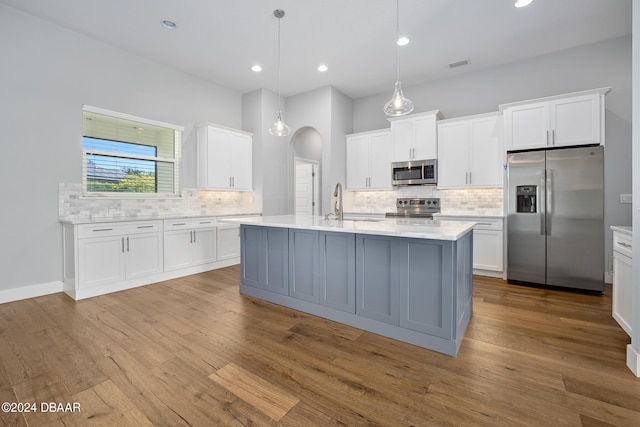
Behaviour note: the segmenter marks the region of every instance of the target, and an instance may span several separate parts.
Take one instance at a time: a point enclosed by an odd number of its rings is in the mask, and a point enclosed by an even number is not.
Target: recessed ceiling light
[[[402,46],[404,46],[410,43],[410,39],[406,36],[400,36],[397,40],[397,45]]]
[[[531,0],[516,0],[515,4],[513,5],[518,8],[519,8],[527,6],[533,1]]]
[[[173,30],[177,29],[177,24],[174,22],[170,20],[162,20],[161,23],[162,26],[167,29]]]
[[[318,66],[317,69],[320,72],[325,72],[329,69],[328,68],[326,65],[322,64]]]
[[[251,70],[257,73],[262,71],[262,67],[261,66],[256,64],[251,67]]]

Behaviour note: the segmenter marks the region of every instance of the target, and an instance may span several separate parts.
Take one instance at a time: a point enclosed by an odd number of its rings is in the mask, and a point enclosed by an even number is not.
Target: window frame
[[[184,127],[180,126],[118,112],[88,105],[82,105],[82,111],[83,129],[81,137],[82,157],[82,196],[89,198],[132,198],[143,199],[172,198],[181,196],[180,181],[181,162],[182,152],[182,134]],[[138,155],[124,156],[120,153],[116,153],[100,150],[88,150],[84,148],[84,112],[100,114],[118,119],[122,119],[137,122],[144,125],[151,125],[170,129],[174,131],[174,137],[173,158],[159,157],[151,157]],[[149,160],[153,161],[173,164],[173,192],[158,192],[156,187],[156,192],[99,192],[87,190],[87,154],[100,155],[104,155],[112,157],[117,154],[117,157],[139,160]],[[95,137],[86,135],[88,137],[96,139]]]

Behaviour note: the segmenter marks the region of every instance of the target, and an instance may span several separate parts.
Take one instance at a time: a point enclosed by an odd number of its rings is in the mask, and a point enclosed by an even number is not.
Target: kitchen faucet
[[[342,191],[342,187],[339,181],[336,185],[333,196],[338,199],[335,202],[334,208],[334,212],[337,220],[342,221],[343,219],[343,212]]]

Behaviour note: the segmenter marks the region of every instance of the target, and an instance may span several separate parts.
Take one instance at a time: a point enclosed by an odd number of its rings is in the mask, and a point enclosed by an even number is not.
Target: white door
[[[370,168],[369,175],[369,189],[392,189],[391,156],[391,142],[389,132],[382,133],[370,136],[369,149]],[[346,166],[349,168],[350,164]]]
[[[516,106],[505,110],[506,130],[506,144],[508,149],[543,148],[547,146],[550,137],[549,132],[549,102],[538,103]]]
[[[438,187],[442,188],[451,187],[463,187],[468,185],[469,161],[468,143],[469,139],[469,124],[465,121],[441,124],[438,127],[438,137],[439,141],[438,152]]]
[[[198,265],[216,261],[216,248],[217,244],[216,237],[216,228],[201,228],[193,230],[192,257],[192,265]]]
[[[473,186],[488,187],[503,187],[503,149],[499,133],[497,116],[470,121],[470,144],[471,162],[470,169],[469,184]]]
[[[192,230],[181,230],[177,231],[169,231],[164,233],[164,270],[167,271],[189,267],[191,266],[191,246],[193,238]]]
[[[296,161],[295,180],[295,215],[314,215],[314,164]]]
[[[346,187],[351,190],[364,189],[369,187],[370,168],[369,153],[369,136],[363,135],[362,136],[352,137],[348,138],[346,146]]]
[[[588,95],[561,100],[556,101],[552,103],[550,116],[551,118],[551,128],[553,133],[550,141],[552,145],[559,146],[568,146],[586,144],[600,144],[600,112],[599,95]]]
[[[163,244],[162,233],[157,233],[153,233],[137,234],[125,237],[126,255],[127,260],[126,267],[126,279],[132,279],[163,272]]]

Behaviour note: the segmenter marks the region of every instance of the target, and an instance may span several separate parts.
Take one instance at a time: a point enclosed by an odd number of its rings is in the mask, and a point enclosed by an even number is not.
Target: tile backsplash
[[[437,197],[441,199],[442,214],[453,215],[503,216],[503,206],[504,190],[500,188],[482,189],[446,189],[440,190],[432,186],[407,186],[391,191],[351,191],[345,192],[344,201],[344,211],[348,213],[363,213],[379,214],[396,210],[396,198],[415,197],[425,198],[430,197]]]
[[[145,218],[153,217],[200,216],[258,213],[253,206],[253,194],[249,192],[203,191],[195,189],[183,189],[181,197],[169,198],[109,198],[83,195],[82,184],[76,184],[60,183],[59,188],[59,219],[72,220],[86,219],[95,220],[105,219],[109,220]]]

